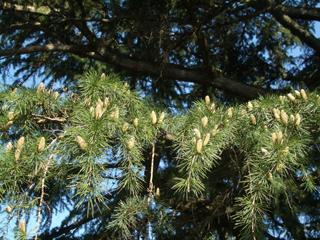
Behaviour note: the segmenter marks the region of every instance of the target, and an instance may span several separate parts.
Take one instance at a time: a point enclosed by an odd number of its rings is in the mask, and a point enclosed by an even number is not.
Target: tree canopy
[[[17,72],[16,84],[26,81],[30,76],[38,73],[45,79],[53,81],[63,80],[67,83],[76,79],[75,76],[93,66],[106,64],[118,72],[124,73],[131,87],[146,90],[163,99],[180,99],[177,94],[184,96],[190,85],[182,82],[196,84],[189,98],[195,95],[195,99],[215,89],[220,89],[231,97],[254,98],[259,94],[269,90],[274,85],[284,80],[296,85],[303,84],[313,89],[318,86],[320,41],[312,33],[313,23],[319,20],[320,11],[317,5],[318,1],[218,1],[97,1],[37,1],[1,1],[1,49],[0,56],[4,57],[0,68],[4,69],[13,63]],[[287,51],[298,46],[302,48],[303,53],[297,59]],[[287,64],[294,65],[288,71]]]
[[[13,83],[1,85],[0,98],[0,134],[1,139],[0,172],[0,196],[9,218],[16,221],[15,237],[42,239],[233,239],[308,239],[319,238],[319,154],[320,106],[319,87],[320,39],[314,35],[316,22],[320,20],[318,1],[181,1],[177,0],[165,1],[77,1],[18,1],[0,2],[0,65],[5,81],[14,72]],[[51,228],[52,217],[63,210],[69,214],[57,227]],[[28,223],[32,217],[37,221],[31,229]],[[31,87],[29,83],[34,78],[38,84]]]

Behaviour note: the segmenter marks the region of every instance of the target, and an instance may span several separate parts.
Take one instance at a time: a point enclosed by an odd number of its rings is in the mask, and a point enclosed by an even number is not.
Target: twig
[[[152,149],[151,162],[150,173],[149,186],[147,190],[149,194],[148,202],[150,202],[150,201],[153,197],[154,193],[153,192],[153,181],[154,169],[154,165],[155,149],[155,144],[153,141],[152,145]]]
[[[49,117],[42,115],[32,114],[32,116],[39,119],[40,120],[46,120],[56,122],[60,122],[62,123],[66,121],[66,119],[62,117]]]
[[[37,222],[35,238],[33,239],[37,240],[41,224],[42,216],[41,212],[44,200],[45,190],[45,181],[48,170],[52,159],[53,159],[54,155],[55,154],[50,154],[50,155],[46,164],[44,167],[44,170],[43,177],[41,180],[41,193],[38,207],[37,212]],[[57,140],[57,138],[56,138],[48,145],[48,149],[52,147]]]
[[[35,240],[39,239],[38,238],[38,235],[40,228],[42,217],[41,211],[42,209],[45,192],[45,180],[49,167],[50,163],[53,158],[53,154],[51,154],[44,168],[44,172],[43,177],[41,180],[41,194],[37,211],[37,227],[36,231]]]
[[[151,161],[150,172],[149,185],[147,189],[148,195],[148,199],[147,199],[149,207],[151,208],[152,204],[152,201],[154,197],[154,190],[153,192],[154,187],[153,183],[154,167],[155,148],[155,142],[153,142],[152,145],[152,150]],[[148,239],[148,235],[149,237],[152,231],[152,227],[150,219],[148,217],[147,226],[146,234],[145,238]]]
[[[250,164],[248,166],[249,180],[249,184],[250,194],[252,194],[253,195],[253,199],[252,204],[254,206],[251,211],[252,220],[251,221],[251,232],[253,236],[253,240],[256,240],[256,223],[257,221],[255,212],[254,212],[256,204],[256,195],[255,193],[253,194],[252,179],[251,177]]]

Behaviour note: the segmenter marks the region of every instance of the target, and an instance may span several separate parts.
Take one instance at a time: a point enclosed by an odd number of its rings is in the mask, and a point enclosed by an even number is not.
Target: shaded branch
[[[312,8],[294,7],[279,6],[275,8],[280,11],[284,14],[289,16],[292,18],[302,19],[305,20],[315,20],[320,21],[320,8]]]
[[[0,4],[0,9],[8,10],[12,10],[18,12],[23,12],[35,14],[45,15],[45,16],[49,15],[52,11],[48,6],[42,6],[38,7],[34,5],[24,5],[16,4],[8,2],[2,2],[2,4]]]
[[[195,83],[209,87],[209,86],[213,86],[218,88],[229,92],[246,99],[250,99],[255,98],[266,93],[265,90],[250,86],[243,83],[228,78],[221,75],[214,75],[201,69],[191,69],[185,68],[175,64],[164,64],[163,69],[159,68],[159,64],[133,59],[116,54],[111,53],[104,50],[100,50],[100,54],[95,53],[91,56],[101,61],[104,61],[110,64],[118,66],[132,72],[139,73],[154,75],[159,76],[161,71],[162,76],[166,78]]]
[[[0,56],[6,56],[24,54],[28,54],[36,52],[53,52],[57,51],[64,52],[72,52],[74,53],[86,50],[84,46],[76,46],[61,44],[45,44],[47,45],[39,46],[29,46],[21,48],[15,49],[17,48],[5,49],[0,50]]]
[[[82,219],[71,224],[66,226],[53,228],[49,233],[45,233],[41,235],[40,234],[40,239],[54,239],[65,234],[69,233],[73,230],[78,228],[96,218],[101,216],[101,212],[100,214],[99,212],[95,215],[99,215],[94,217],[90,216],[87,216]]]
[[[75,21],[76,26],[77,26],[92,45],[96,40],[96,35],[91,31],[87,25],[86,21],[84,20],[80,21]],[[86,19],[86,12],[84,7],[82,1],[76,0],[78,1],[76,1],[80,8],[81,12],[81,19]]]
[[[66,118],[60,117],[50,117],[42,115],[40,115],[32,114],[32,116],[36,119],[38,123],[51,122],[62,123],[66,122]]]
[[[2,26],[0,31],[2,32],[0,33],[8,33],[18,30],[26,29],[39,28],[40,30],[41,23],[37,21],[38,22],[29,23],[31,22],[23,23],[18,23],[12,24],[8,26]]]
[[[100,49],[99,54],[93,51],[86,46],[77,46],[61,44],[47,44],[42,46],[29,46],[24,48],[14,49],[8,49],[0,50],[0,56],[7,56],[21,54],[28,54],[36,52],[54,52],[56,51],[73,53],[83,57],[88,57],[113,65],[120,67],[130,72],[159,76],[161,71],[162,76],[169,79],[173,79],[183,81],[196,83],[207,87],[212,86],[229,92],[246,99],[253,99],[265,93],[264,89],[260,89],[245,84],[241,82],[230,79],[221,75],[214,76],[212,73],[207,72],[202,69],[188,69],[175,64],[165,64],[163,68],[159,68],[159,64],[134,59],[124,56],[109,52],[108,53],[104,47]]]
[[[320,40],[313,36],[309,31],[305,29],[290,17],[291,16],[303,15],[307,16],[307,14],[312,15],[319,15],[319,9],[316,8],[312,10],[312,9],[294,8],[286,7],[279,5],[274,5],[274,2],[271,0],[263,0],[261,1],[252,1],[249,5],[259,11],[262,9],[272,14],[273,17],[284,27],[288,29],[291,33],[299,38],[302,42],[306,44],[320,54]]]
[[[38,207],[37,212],[37,229],[35,237],[35,240],[39,239],[38,238],[38,235],[41,224],[42,216],[42,208],[44,200],[45,192],[45,182],[47,174],[51,161],[52,160],[54,155],[52,154],[51,154],[45,166],[44,167],[44,172],[43,176],[41,180],[41,193]]]
[[[40,235],[40,239],[57,239],[57,238],[69,233],[74,230],[79,228],[86,224],[95,219],[101,218],[105,218],[106,216],[110,215],[111,205],[116,205],[117,201],[110,205],[109,204],[110,208],[108,208],[106,212],[102,212],[98,207],[95,208],[94,213],[95,214],[87,215],[83,216],[82,218],[76,221],[71,221],[74,222],[68,225],[60,226],[59,226],[47,231]],[[106,197],[109,196],[113,197],[114,196],[114,192],[109,192],[111,193],[107,193]],[[73,210],[77,210],[79,209],[75,209]],[[86,204],[82,205],[85,206],[85,205]]]
[[[320,40],[315,37],[308,31],[302,28],[300,25],[287,15],[276,9],[275,9],[271,11],[271,12],[275,19],[282,25],[286,28],[294,35],[298,37],[302,42],[307,44],[310,47],[320,54]]]

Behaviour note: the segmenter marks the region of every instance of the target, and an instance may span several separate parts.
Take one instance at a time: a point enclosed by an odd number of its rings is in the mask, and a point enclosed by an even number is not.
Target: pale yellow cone
[[[44,151],[46,145],[46,141],[45,137],[41,137],[39,141],[37,149],[38,149],[38,152],[40,152]]]
[[[81,149],[84,150],[86,150],[88,146],[88,145],[84,139],[80,136],[77,136],[76,139],[76,141]]]

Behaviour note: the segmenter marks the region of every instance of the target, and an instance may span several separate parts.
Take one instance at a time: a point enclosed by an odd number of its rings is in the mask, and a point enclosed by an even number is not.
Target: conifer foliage
[[[219,224],[214,225],[220,217],[226,216],[231,227],[228,231],[229,235],[252,239],[259,239],[266,234],[277,216],[282,217],[280,212],[270,210],[283,207],[293,214],[299,214],[299,202],[304,196],[311,195],[319,198],[319,160],[314,157],[318,151],[320,123],[320,97],[316,93],[297,90],[284,96],[269,95],[242,105],[227,106],[211,100],[209,96],[198,102],[187,112],[174,114],[144,99],[120,82],[119,77],[113,74],[106,75],[91,71],[80,78],[78,88],[60,93],[47,89],[43,83],[36,88],[2,89],[0,94],[1,104],[0,124],[1,128],[0,187],[1,201],[10,217],[17,220],[16,237],[23,238],[47,239],[63,236],[72,237],[83,225],[90,229],[83,234],[84,238],[96,237],[123,238],[155,237],[161,239],[179,237],[181,233],[199,234],[204,238],[213,237],[216,231],[221,231]],[[71,207],[69,215],[59,228],[50,229],[53,213]],[[196,221],[188,219],[188,211],[197,210],[205,215],[195,217]],[[31,227],[27,224],[30,216],[35,216],[37,225]]]

